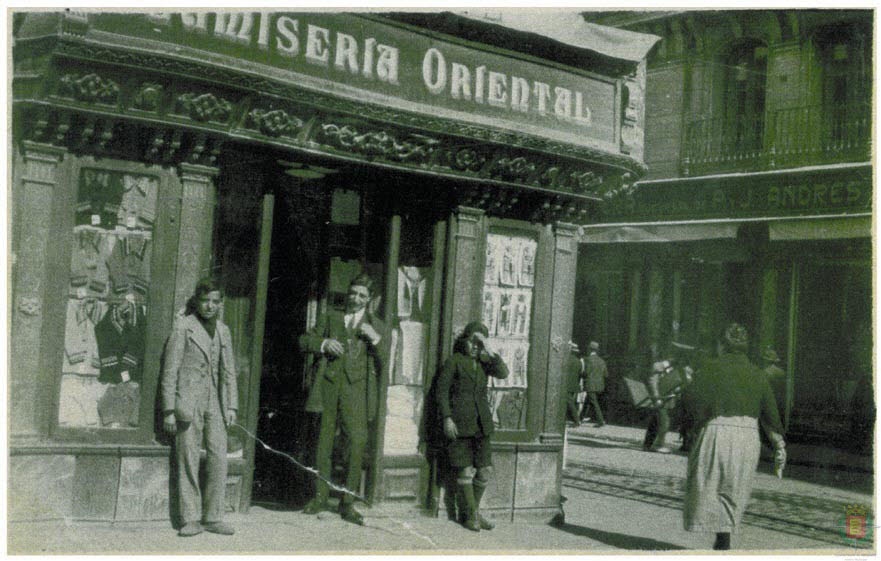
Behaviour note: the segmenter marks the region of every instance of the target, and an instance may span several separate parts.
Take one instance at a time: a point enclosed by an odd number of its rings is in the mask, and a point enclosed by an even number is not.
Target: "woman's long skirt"
[[[683,514],[684,526],[687,531],[714,532],[733,532],[741,521],[750,497],[753,480],[759,460],[760,446],[757,419],[750,417],[715,417],[701,430],[689,455],[685,503]]]

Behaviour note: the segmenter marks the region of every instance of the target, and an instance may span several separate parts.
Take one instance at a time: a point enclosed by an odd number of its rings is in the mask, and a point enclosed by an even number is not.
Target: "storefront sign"
[[[753,176],[699,180],[672,180],[668,182],[650,182],[639,185],[633,195],[610,201],[603,207],[605,221],[635,218],[653,220],[729,217],[736,218],[746,217],[849,213],[871,211],[872,183],[869,172],[861,170],[857,172],[852,171],[848,173],[827,173]]]
[[[541,134],[543,130],[568,133],[570,142],[611,148],[615,140],[615,80],[592,77],[455,43],[432,35],[352,14],[239,12],[189,12],[150,14],[91,14],[91,27],[119,34],[137,36],[230,56],[313,78],[299,83],[320,86],[322,81],[346,86],[375,95],[367,97],[411,110],[440,113],[447,109],[451,117],[476,117],[518,130]],[[344,88],[339,93],[353,94]]]

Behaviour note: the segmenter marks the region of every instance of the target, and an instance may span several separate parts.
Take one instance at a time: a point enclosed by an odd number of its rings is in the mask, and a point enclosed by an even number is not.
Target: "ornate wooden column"
[[[214,180],[218,173],[217,168],[197,164],[181,163],[179,169],[182,188],[182,198],[180,210],[180,234],[178,250],[174,300],[175,313],[185,306],[187,300],[192,294],[198,280],[210,272],[215,210],[217,197]]]
[[[19,189],[15,195],[18,238],[12,261],[13,294],[14,298],[10,339],[10,435],[15,436],[35,436],[43,433],[44,411],[39,405],[48,405],[47,398],[53,386],[49,374],[52,370],[46,362],[44,327],[47,295],[46,290],[48,268],[51,264],[50,239],[55,217],[53,212],[61,165],[67,150],[46,144],[24,141],[20,158],[21,172],[14,184]]]
[[[483,223],[484,211],[469,207],[459,206],[451,223],[452,228],[448,260],[447,293],[445,301],[441,361],[451,354],[451,344],[456,335],[462,331],[468,322],[480,319],[479,289],[482,271],[478,270],[483,261],[482,253],[485,244]]]
[[[553,289],[550,305],[550,327],[547,360],[547,376],[545,390],[545,400],[542,431],[540,437],[541,442],[558,443],[562,446],[562,435],[565,429],[565,405],[566,393],[564,379],[564,361],[568,354],[568,342],[571,338],[572,332],[577,252],[577,228],[574,224],[558,222],[554,225]]]

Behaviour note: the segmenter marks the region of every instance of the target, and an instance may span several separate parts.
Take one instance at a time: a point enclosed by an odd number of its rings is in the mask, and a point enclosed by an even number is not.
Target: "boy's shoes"
[[[189,537],[197,535],[202,533],[203,529],[202,525],[198,522],[188,522],[183,525],[179,530],[178,535],[182,537]]]
[[[341,503],[339,510],[342,519],[348,522],[358,525],[363,526],[364,522],[363,515],[355,509],[354,505],[350,504]]]
[[[306,504],[303,510],[304,514],[314,515],[326,510],[326,501],[318,498],[314,498]]]
[[[236,532],[231,526],[225,523],[219,521],[210,523],[207,522],[202,525],[205,531],[212,533],[223,535],[232,535]]]

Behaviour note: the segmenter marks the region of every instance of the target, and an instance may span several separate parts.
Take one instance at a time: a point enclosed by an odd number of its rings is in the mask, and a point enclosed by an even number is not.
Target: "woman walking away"
[[[748,345],[747,330],[742,326],[733,322],[725,330],[722,342],[724,350],[718,358],[711,360],[697,373],[684,398],[684,405],[694,417],[698,434],[689,456],[683,519],[686,531],[717,533],[713,549],[726,550],[731,548],[731,534],[738,528],[749,500],[760,451],[759,422],[764,428],[775,449],[775,474],[781,478],[786,456],[782,429],[773,393],[766,379],[745,355]]]

